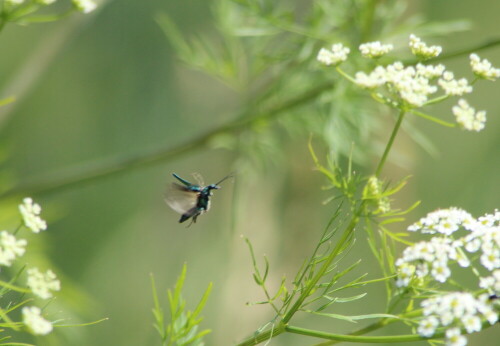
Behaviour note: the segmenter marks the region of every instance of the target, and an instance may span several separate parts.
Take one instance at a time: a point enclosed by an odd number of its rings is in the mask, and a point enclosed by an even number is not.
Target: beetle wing
[[[198,198],[198,192],[193,191],[183,186],[176,183],[172,183],[167,189],[165,196],[165,201],[172,209],[181,214],[184,214],[196,207],[197,202]]]

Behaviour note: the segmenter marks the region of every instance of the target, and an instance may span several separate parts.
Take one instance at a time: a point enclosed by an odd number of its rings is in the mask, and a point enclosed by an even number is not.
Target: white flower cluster
[[[447,327],[446,333],[447,345],[466,345],[467,340],[460,332],[461,328],[465,329],[467,333],[479,332],[482,328],[482,318],[484,318],[492,325],[498,321],[498,316],[487,294],[484,294],[477,298],[469,293],[456,292],[448,294],[436,296],[425,300],[421,303],[424,317],[420,322],[417,330],[420,335],[426,337],[432,337],[439,326]]]
[[[409,44],[412,54],[424,60],[436,57],[441,53],[443,47],[437,46],[427,46],[425,42],[424,42],[418,37],[412,34],[410,36],[410,40]]]
[[[438,282],[445,282],[452,273],[447,263],[451,260],[458,262],[461,267],[466,267],[471,264],[459,247],[460,243],[454,242],[451,238],[434,237],[429,241],[423,241],[406,248],[403,252],[402,257],[398,259],[395,263],[398,268],[398,278],[396,282],[397,287],[408,286],[412,279],[417,278],[421,279],[428,277],[429,273]]]
[[[433,234],[440,233],[445,235],[449,235],[458,230],[460,226],[470,230],[475,221],[471,214],[459,208],[452,207],[448,209],[440,209],[430,213],[426,216],[408,227],[408,231],[414,232],[419,231],[424,234]]]
[[[495,214],[487,214],[475,220],[470,214],[463,210],[455,208],[434,211],[407,229],[411,231],[419,231],[425,234],[437,234],[442,235],[433,237],[430,241],[423,241],[415,244],[405,249],[401,257],[396,262],[398,273],[398,278],[396,283],[398,287],[408,286],[413,279],[424,279],[430,276],[438,282],[444,282],[452,275],[447,263],[451,261],[457,262],[462,267],[467,267],[471,264],[465,252],[474,253],[481,252],[480,263],[489,271],[500,268],[500,212],[496,210]],[[455,232],[462,228],[470,233],[456,240],[450,237]]]
[[[33,334],[40,335],[45,335],[51,332],[53,328],[52,324],[41,316],[41,310],[37,307],[33,306],[31,307],[24,307],[22,310],[23,318],[23,322],[30,330]]]
[[[2,231],[0,234],[0,265],[11,266],[12,262],[18,257],[22,256],[25,252],[25,246],[27,245],[27,241],[23,239],[16,240],[15,236],[6,231]]]
[[[486,111],[480,111],[476,112],[474,108],[469,105],[465,99],[461,99],[458,101],[458,105],[452,107],[452,111],[455,116],[457,122],[462,128],[466,130],[479,132],[485,127],[486,117]]]
[[[323,48],[318,52],[317,60],[324,64],[328,66],[331,65],[337,65],[342,62],[346,60],[349,53],[350,53],[350,49],[344,46],[340,43],[332,45],[331,50]]]
[[[94,1],[90,0],[72,0],[73,3],[77,10],[83,13],[89,13],[93,11],[97,6]]]
[[[490,62],[486,59],[481,60],[477,54],[470,54],[470,63],[473,73],[477,76],[481,78],[488,79],[493,81],[500,77],[500,69],[494,68]]]
[[[37,203],[33,203],[32,199],[28,197],[23,199],[23,204],[19,205],[19,210],[23,218],[25,226],[32,230],[35,233],[39,233],[39,232],[47,229],[47,225],[45,221],[40,218],[41,208]]]
[[[383,44],[379,41],[374,41],[376,42],[371,42],[362,44],[358,47],[361,53],[364,57],[371,58],[379,58],[384,55],[393,50],[393,48],[394,48],[392,44]]]
[[[40,272],[37,268],[30,268],[27,272],[27,286],[31,289],[32,293],[44,299],[52,298],[52,291],[60,291],[60,282],[54,273],[50,270],[44,273]],[[27,244],[26,239],[18,239],[12,234],[7,231],[0,231],[0,266],[11,266],[15,259],[23,255]],[[30,332],[36,335],[44,335],[50,333],[53,328],[53,324],[42,317],[40,308],[33,306],[22,308],[23,322]],[[46,222],[40,218],[41,207],[30,198],[25,198],[19,208],[23,221],[24,225],[32,231],[37,233],[47,228]],[[4,288],[10,288],[4,285]]]
[[[396,62],[385,67],[379,65],[368,75],[363,72],[357,72],[355,76],[355,83],[364,88],[372,89],[386,84],[388,91],[396,95],[407,103],[415,107],[423,106],[428,99],[428,95],[437,92],[437,87],[430,84],[430,80],[427,76],[430,70],[421,68],[417,69],[412,66],[405,67],[402,62]]]
[[[481,252],[480,262],[487,270],[491,271],[500,268],[500,212],[496,210],[494,214],[487,214],[481,217],[475,222],[471,233],[459,240],[468,252],[472,253]]]
[[[386,66],[378,66],[370,72],[359,71],[354,74],[354,78],[347,77],[345,72],[341,74],[362,88],[374,91],[378,88],[383,89],[373,95],[377,100],[393,107],[407,111],[411,108],[416,108],[440,101],[452,96],[461,96],[473,92],[473,87],[466,78],[455,78],[453,72],[447,70],[443,64],[431,65],[426,65],[419,63],[415,66],[405,66],[400,60]],[[465,130],[478,132],[484,129],[486,121],[486,111],[476,111],[465,100],[460,99],[457,105],[453,107],[452,111],[459,126]],[[472,70],[476,77],[484,79],[494,80],[500,77],[500,69],[494,68],[488,60],[479,58],[476,54],[470,54],[470,63]],[[337,65],[346,60],[349,52],[348,48],[339,43],[333,45],[331,51],[323,48],[318,53],[317,60],[327,65]],[[409,43],[412,53],[425,60],[439,55],[443,49],[438,46],[428,46],[418,37],[412,34]],[[394,46],[377,41],[362,44],[358,47],[362,55],[371,58],[377,58],[392,50]],[[445,93],[430,100],[430,96],[438,91],[438,85]]]
[[[41,273],[37,268],[30,268],[27,273],[28,273],[27,286],[31,288],[32,292],[43,299],[47,299],[53,296],[51,291],[60,291],[60,281],[58,281],[55,274],[50,270],[45,273]]]
[[[471,93],[473,89],[468,83],[468,81],[465,77],[458,80],[454,79],[454,72],[446,71],[438,81],[438,83],[445,92],[446,95],[461,96],[466,93]]]

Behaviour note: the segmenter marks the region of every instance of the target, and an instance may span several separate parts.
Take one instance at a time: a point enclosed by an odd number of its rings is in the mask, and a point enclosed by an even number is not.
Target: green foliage
[[[194,345],[199,346],[204,345],[203,337],[212,331],[208,329],[198,331],[199,325],[203,319],[200,315],[206,303],[212,288],[212,283],[210,283],[194,311],[186,310],[186,302],[182,297],[181,293],[187,273],[187,265],[184,264],[181,274],[176,283],[174,290],[167,290],[169,305],[170,317],[170,321],[166,324],[164,313],[159,301],[153,275],[151,274],[154,304],[153,313],[155,320],[154,326],[160,335],[162,343],[162,345],[174,345],[178,346],[185,345]]]

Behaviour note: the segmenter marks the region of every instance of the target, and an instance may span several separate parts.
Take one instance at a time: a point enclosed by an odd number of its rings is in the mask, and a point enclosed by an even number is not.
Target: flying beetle
[[[183,185],[174,182],[170,185],[165,195],[165,202],[175,211],[182,214],[179,223],[181,223],[191,218],[193,219],[191,223],[195,223],[199,215],[208,211],[210,207],[210,198],[212,194],[211,190],[220,189],[219,184],[232,176],[230,174],[216,183],[205,186],[190,183],[190,182],[173,173],[172,175]]]

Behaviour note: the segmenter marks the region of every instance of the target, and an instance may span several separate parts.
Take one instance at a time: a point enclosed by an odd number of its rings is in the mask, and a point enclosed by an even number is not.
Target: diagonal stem
[[[400,110],[400,112],[396,123],[394,127],[389,140],[383,154],[381,159],[377,167],[375,174],[375,176],[379,176],[387,159],[389,153],[391,149],[397,134],[399,130],[405,114],[405,110]]]

